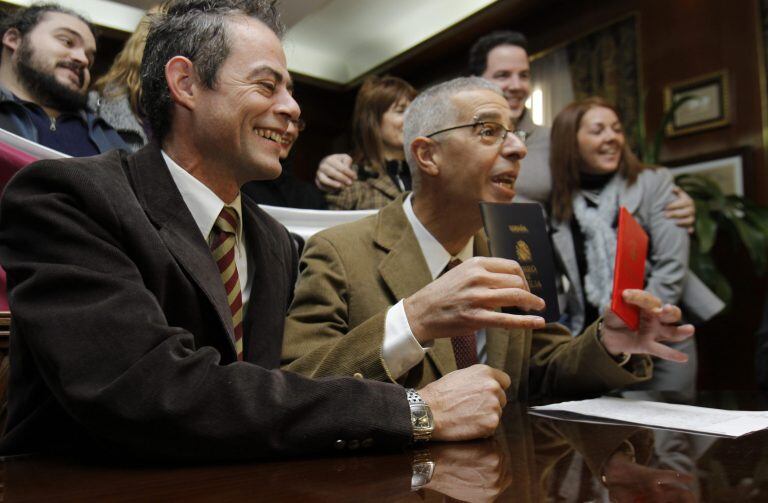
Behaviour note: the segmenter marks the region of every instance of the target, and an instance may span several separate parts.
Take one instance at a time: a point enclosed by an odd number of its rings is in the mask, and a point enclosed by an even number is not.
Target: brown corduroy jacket
[[[432,279],[419,245],[402,207],[405,194],[374,215],[361,220],[322,231],[308,240],[300,265],[301,273],[286,325],[283,350],[283,368],[314,377],[359,374],[368,379],[399,382],[409,387],[422,387],[457,368],[449,339],[437,339],[422,362],[400,378],[391,375],[381,355],[386,309],[428,284]],[[649,358],[633,358],[628,369],[619,367],[597,339],[594,325],[578,337],[573,337],[562,325],[550,324],[540,330],[514,330],[486,329],[487,363],[508,373],[513,381],[508,395],[523,399],[544,394],[561,396],[597,392],[622,387],[648,378],[652,372]],[[487,242],[482,233],[475,237],[475,255],[488,255]]]

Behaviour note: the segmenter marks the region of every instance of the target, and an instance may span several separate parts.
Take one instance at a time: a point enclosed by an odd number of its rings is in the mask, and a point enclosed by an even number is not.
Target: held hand
[[[419,390],[420,397],[429,405],[432,412],[435,427],[432,436],[432,440],[455,441],[469,440],[491,436],[498,426],[503,408],[506,404],[505,390],[510,386],[511,381],[508,375],[501,371],[487,366],[478,364],[470,367],[452,372]]]
[[[405,299],[404,308],[409,324],[416,339],[423,344],[438,338],[462,336],[486,327],[513,328],[539,328],[545,325],[543,318],[537,316],[505,314],[494,310],[505,306],[521,308],[525,310],[540,310],[544,308],[544,301],[531,293],[522,270],[516,261],[497,258],[475,257],[457,266],[411,296]]]
[[[318,188],[325,192],[334,192],[352,184],[353,181],[357,179],[357,173],[352,168],[352,158],[346,154],[332,154],[322,159],[320,164],[316,173],[315,183]]]
[[[676,326],[682,316],[679,308],[669,304],[662,306],[661,300],[650,293],[642,290],[627,289],[623,293],[623,298],[627,303],[640,307],[640,324],[637,332],[632,331],[623,321],[607,307],[604,313],[604,319],[602,335],[603,344],[608,352],[614,355],[622,353],[631,354],[647,354],[668,360],[683,362],[687,362],[687,355],[662,343],[665,342],[680,342],[694,335],[694,327],[690,325]]]
[[[696,208],[693,200],[684,190],[674,185],[672,190],[676,198],[665,207],[665,217],[669,219],[674,220],[676,225],[686,229],[690,235],[694,230],[695,216]]]

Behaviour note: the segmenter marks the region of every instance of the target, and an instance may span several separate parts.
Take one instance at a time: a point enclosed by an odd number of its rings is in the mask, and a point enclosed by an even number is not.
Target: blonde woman
[[[93,89],[89,95],[89,106],[103,119],[115,128],[133,153],[147,143],[150,135],[148,123],[144,119],[140,104],[141,83],[140,78],[140,68],[150,21],[152,14],[166,11],[167,2],[151,8],[139,23],[136,29],[126,42],[122,51],[118,54],[108,72],[94,83]]]

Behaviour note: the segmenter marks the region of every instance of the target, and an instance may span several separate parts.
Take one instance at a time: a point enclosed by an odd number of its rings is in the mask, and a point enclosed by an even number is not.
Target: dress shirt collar
[[[407,218],[415,234],[418,243],[424,256],[433,279],[437,278],[444,270],[450,261],[454,258],[465,261],[473,256],[474,235],[470,239],[463,249],[454,257],[449,254],[442,245],[424,226],[418,219],[413,210],[412,203],[412,194],[408,194],[403,204],[403,208]]]
[[[160,151],[169,169],[171,175],[204,238],[207,242],[214,224],[225,204],[215,193],[180,166],[163,151]],[[229,206],[234,207],[240,221],[236,238],[239,242],[242,242],[243,225],[241,196],[239,192],[237,196]]]

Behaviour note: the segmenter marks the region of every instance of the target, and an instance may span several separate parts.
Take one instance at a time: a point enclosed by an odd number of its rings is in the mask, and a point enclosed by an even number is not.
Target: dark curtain
[[[638,122],[639,104],[639,86],[636,29],[636,18],[632,16],[574,41],[567,46],[568,59],[572,78],[575,99],[579,100],[591,96],[601,96],[618,108],[628,141],[633,141]]]

